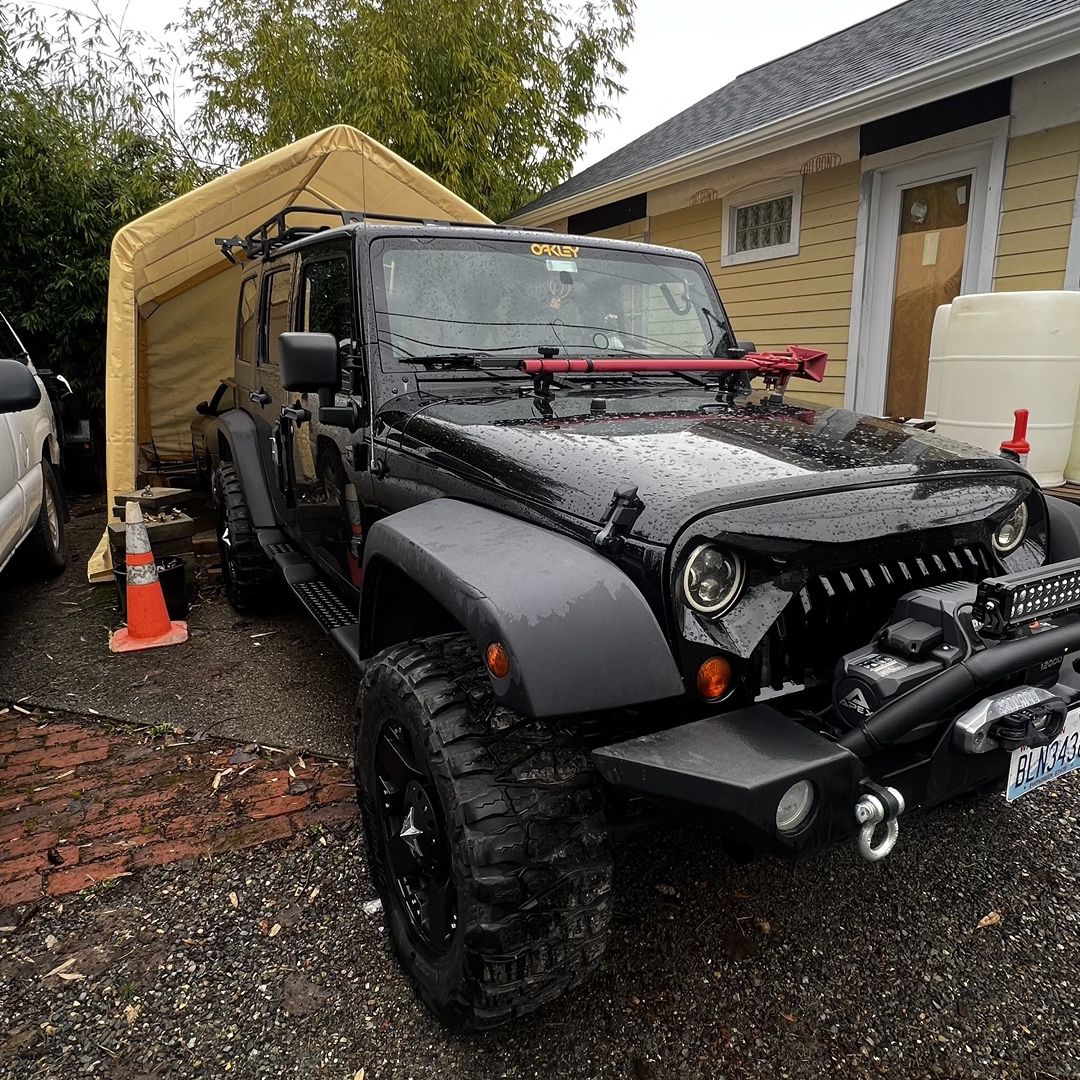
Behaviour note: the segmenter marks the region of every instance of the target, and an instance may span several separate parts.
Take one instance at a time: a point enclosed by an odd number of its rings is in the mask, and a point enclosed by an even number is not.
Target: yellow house
[[[924,408],[927,359],[934,311],[960,293],[1010,290],[1080,288],[1080,3],[1076,0],[912,0],[745,74],[518,211],[511,223],[681,247],[701,254],[711,269],[738,336],[765,350],[793,344],[824,348],[831,357],[822,385],[800,384],[799,393],[873,414],[918,416]]]

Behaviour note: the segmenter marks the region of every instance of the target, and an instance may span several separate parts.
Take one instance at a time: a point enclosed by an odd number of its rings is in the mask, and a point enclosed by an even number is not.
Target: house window
[[[801,176],[791,179],[734,193],[728,198],[724,217],[722,267],[744,263],[798,255],[801,202]]]

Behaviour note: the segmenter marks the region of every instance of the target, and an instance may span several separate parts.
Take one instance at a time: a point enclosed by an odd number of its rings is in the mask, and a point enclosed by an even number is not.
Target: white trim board
[[[1069,243],[1063,287],[1068,290],[1080,290],[1080,172],[1078,172],[1077,185],[1073,207]]]

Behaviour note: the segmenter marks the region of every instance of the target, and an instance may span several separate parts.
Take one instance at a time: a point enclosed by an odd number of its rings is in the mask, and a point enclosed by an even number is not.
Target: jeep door
[[[331,565],[359,585],[356,572],[362,528],[361,506],[370,501],[368,472],[354,473],[350,468],[353,446],[368,440],[368,394],[359,345],[361,339],[355,283],[355,262],[350,243],[342,241],[308,247],[301,254],[292,328],[297,331],[331,334],[338,343],[339,382],[334,395],[336,404],[345,404],[351,397],[360,405],[363,424],[355,433],[343,427],[319,424],[318,416],[319,402],[317,394],[292,395],[294,405],[306,409],[311,418],[296,424],[287,444],[291,447],[293,490],[284,492],[287,503],[295,507],[297,526],[307,534],[308,542],[330,560]]]

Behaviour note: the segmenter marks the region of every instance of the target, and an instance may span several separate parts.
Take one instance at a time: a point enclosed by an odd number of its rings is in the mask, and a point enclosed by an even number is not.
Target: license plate
[[[1069,713],[1062,731],[1057,738],[1047,746],[1034,748],[1022,747],[1012,752],[1007,786],[1005,794],[1008,801],[1013,801],[1048,782],[1080,768],[1080,709]]]

